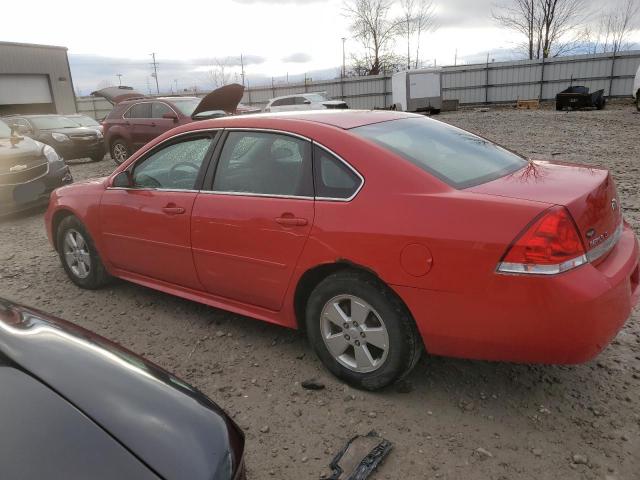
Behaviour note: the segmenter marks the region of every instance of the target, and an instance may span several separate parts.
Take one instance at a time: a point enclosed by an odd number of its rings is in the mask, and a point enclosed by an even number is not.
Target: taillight
[[[584,246],[572,217],[564,207],[557,206],[548,210],[523,232],[508,249],[498,266],[497,271],[505,273],[550,274],[558,274],[588,262]]]

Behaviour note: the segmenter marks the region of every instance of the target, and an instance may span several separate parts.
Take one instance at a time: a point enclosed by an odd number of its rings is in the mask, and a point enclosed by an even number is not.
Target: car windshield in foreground
[[[42,117],[30,117],[29,121],[34,124],[37,129],[44,130],[64,128],[76,128],[79,126],[76,122],[69,119],[65,117],[57,116],[44,116]]]
[[[200,98],[190,98],[186,99],[171,99],[171,101],[180,111],[182,113],[186,116],[191,116],[193,112],[200,102]]]
[[[489,141],[458,128],[430,119],[416,117],[378,123],[355,128],[353,132],[401,156],[455,188],[465,188],[487,182],[514,172],[527,165],[527,160]]]
[[[82,116],[74,117],[76,116],[68,118],[72,121],[80,125],[81,126],[99,126],[100,124],[95,120],[89,117]]]
[[[0,138],[10,138],[11,134],[11,131],[7,124],[2,121],[0,121]]]

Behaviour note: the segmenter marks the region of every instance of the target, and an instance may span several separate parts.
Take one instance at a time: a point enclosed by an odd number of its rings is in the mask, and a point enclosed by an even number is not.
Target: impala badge
[[[617,201],[614,197],[611,201],[611,205],[612,211],[616,211],[617,207]]]
[[[16,173],[14,172],[19,172],[24,170],[27,169],[27,165],[24,165],[20,164],[14,166],[9,169],[9,172]]]
[[[589,239],[590,239],[594,236],[596,232],[594,228],[590,228],[586,233],[586,237]]]

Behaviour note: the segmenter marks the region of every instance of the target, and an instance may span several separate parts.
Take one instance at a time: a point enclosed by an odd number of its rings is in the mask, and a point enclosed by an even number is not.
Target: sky
[[[342,38],[346,38],[345,49],[348,56],[359,51],[359,45],[350,35],[348,19],[343,15],[343,0],[193,0],[187,3],[113,0],[105,2],[30,0],[27,8],[23,2],[7,2],[2,8],[3,20],[0,40],[66,46],[68,50],[74,84],[78,93],[85,96],[100,86],[122,83],[143,91],[155,89],[150,52],[156,52],[160,89],[164,92],[179,90],[196,85],[203,90],[215,87],[211,71],[216,62],[227,63],[226,71],[234,81],[240,73],[239,56],[243,55],[246,77],[250,85],[270,83],[273,76],[275,83],[312,78],[332,78],[338,75],[342,61]],[[426,35],[421,43],[421,56],[426,63],[448,64],[481,61],[487,54],[501,60],[519,57],[515,49],[519,38],[513,33],[502,29],[492,20],[491,11],[497,0],[434,0],[439,29]],[[395,50],[399,53],[406,51],[406,44],[398,40]],[[35,15],[24,15],[25,8],[39,13]]]

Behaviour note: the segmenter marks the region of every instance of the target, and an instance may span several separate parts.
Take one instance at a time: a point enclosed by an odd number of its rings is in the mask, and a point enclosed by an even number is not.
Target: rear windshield
[[[378,123],[354,128],[353,132],[380,145],[385,148],[401,156],[455,188],[465,188],[487,182],[511,173],[524,167],[527,163],[525,159],[487,140],[455,127],[423,117],[416,117]]]
[[[79,124],[65,117],[57,116],[48,116],[46,117],[29,117],[30,122],[34,124],[37,129],[43,130],[63,128],[77,128]]]
[[[198,98],[190,98],[188,99],[171,99],[171,102],[186,116],[191,116],[193,112],[200,102],[202,100]]]

